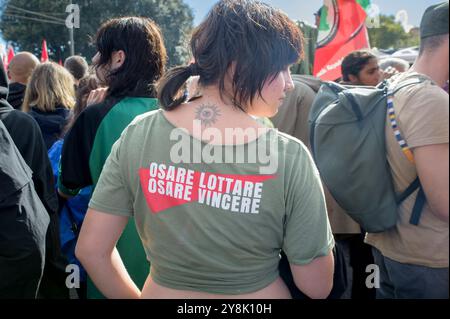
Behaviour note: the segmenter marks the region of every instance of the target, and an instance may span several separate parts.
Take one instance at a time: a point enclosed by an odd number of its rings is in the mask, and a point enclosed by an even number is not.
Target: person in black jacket
[[[59,230],[58,209],[59,203],[55,188],[52,169],[40,128],[30,115],[14,109],[7,101],[8,91],[8,80],[2,63],[0,61],[0,117],[3,123],[24,160],[30,168],[32,172],[32,178],[35,190],[50,217],[50,223],[46,237],[46,261],[44,275],[41,285],[40,292],[40,297],[55,298],[63,298],[66,291],[68,296],[68,292],[65,288],[65,262],[62,256],[60,247]]]
[[[0,63],[0,115],[4,124],[16,146],[27,164],[31,169],[33,173],[33,180],[36,191],[49,214],[57,213],[58,207],[58,202],[56,194],[54,190],[53,176],[51,166],[43,139],[39,127],[30,115],[14,109],[6,100],[9,92],[8,80],[2,63]]]
[[[0,118],[0,279],[0,299],[33,299],[37,297],[39,285],[44,271],[45,253],[45,242],[49,219],[48,213],[37,195],[32,182],[32,172],[21,156]]]

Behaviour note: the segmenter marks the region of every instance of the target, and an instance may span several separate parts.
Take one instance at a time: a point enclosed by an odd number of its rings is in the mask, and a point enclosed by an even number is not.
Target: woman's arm
[[[310,264],[301,266],[290,264],[295,284],[299,289],[309,297],[313,299],[326,299],[330,294],[333,287],[334,267],[334,256],[331,250],[327,256],[314,259]]]
[[[107,298],[114,299],[135,299],[140,298],[141,292],[132,280],[126,270],[118,252],[115,246],[128,222],[128,217],[124,217],[107,214],[90,209],[87,214],[82,227],[76,248],[76,255],[87,271],[90,277],[98,288]]]

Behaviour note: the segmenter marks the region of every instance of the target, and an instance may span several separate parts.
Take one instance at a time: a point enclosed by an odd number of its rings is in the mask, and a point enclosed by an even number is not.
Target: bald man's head
[[[34,55],[28,52],[21,52],[14,56],[14,57],[8,66],[8,74],[11,83],[20,83],[26,85],[32,73],[37,66],[40,62]]]

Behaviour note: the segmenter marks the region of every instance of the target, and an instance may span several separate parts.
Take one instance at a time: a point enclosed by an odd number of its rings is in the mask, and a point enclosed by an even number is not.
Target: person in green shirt
[[[107,20],[98,30],[95,40],[97,52],[93,59],[93,65],[98,80],[102,86],[107,87],[92,92],[88,101],[88,106],[78,117],[66,136],[62,152],[58,185],[59,193],[65,198],[76,196],[82,188],[90,186],[96,187],[104,165],[113,145],[127,126],[138,115],[158,109],[155,84],[163,74],[167,58],[167,54],[159,27],[150,18],[130,17]],[[133,279],[140,287],[144,285],[149,266],[133,222],[128,225],[118,244],[118,248]],[[89,299],[102,297],[93,285],[89,282],[87,295]]]
[[[128,127],[113,147],[93,195],[76,250],[76,254],[99,289],[109,298],[162,298],[166,299],[247,298],[277,299],[291,298],[290,292],[280,277],[278,266],[282,249],[288,257],[296,285],[311,298],[326,298],[332,289],[334,264],[332,251],[334,243],[327,214],[323,190],[317,169],[308,150],[300,141],[259,124],[254,117],[271,117],[276,114],[286,95],[293,87],[289,67],[301,57],[302,37],[296,25],[282,12],[257,1],[223,0],[218,2],[192,36],[191,47],[195,63],[170,70],[158,84],[158,96],[162,109],[139,116]],[[133,216],[148,259],[152,266],[144,288],[140,290],[130,277],[115,246],[129,218]],[[185,89],[186,80],[199,75],[199,94],[189,101]]]

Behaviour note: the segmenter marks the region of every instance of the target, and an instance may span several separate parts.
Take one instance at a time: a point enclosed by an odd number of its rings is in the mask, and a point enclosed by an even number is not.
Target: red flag
[[[9,46],[8,55],[8,65],[11,62],[15,55],[14,50],[12,46]]]
[[[42,45],[41,62],[47,62],[49,59],[48,53],[46,40],[44,38]]]
[[[2,60],[5,70],[7,69],[7,62],[8,58],[7,60],[7,55],[6,51],[2,53]]]
[[[342,76],[341,65],[344,58],[353,51],[370,48],[367,29],[365,23],[367,16],[366,12],[362,6],[355,0],[325,0],[324,10],[322,10],[321,23],[319,29],[319,38],[315,58],[314,75],[324,80],[333,81]]]
[[[7,54],[3,57],[3,62],[5,70],[7,70],[9,63],[11,62],[15,55],[14,50],[12,46],[10,46],[9,45]]]

